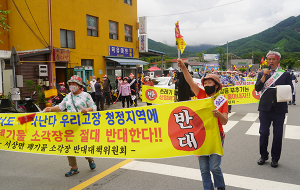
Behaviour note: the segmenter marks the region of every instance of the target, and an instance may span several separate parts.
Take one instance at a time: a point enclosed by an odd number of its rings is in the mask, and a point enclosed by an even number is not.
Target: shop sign
[[[109,56],[113,56],[126,57],[133,57],[133,48],[120,47],[116,46],[109,46]]]
[[[56,49],[55,47],[54,52],[54,58],[56,62],[70,62],[70,51],[67,49]]]
[[[148,52],[148,42],[147,35],[140,35],[139,44],[139,52]]]
[[[147,34],[147,18],[145,17],[139,17],[139,34]]]

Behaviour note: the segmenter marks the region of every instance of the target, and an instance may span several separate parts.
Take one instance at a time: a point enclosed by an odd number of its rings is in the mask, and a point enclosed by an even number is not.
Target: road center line
[[[125,160],[104,171],[101,173],[91,178],[76,186],[70,189],[71,190],[80,190],[90,185],[104,177],[115,171],[125,165],[133,161],[135,159],[128,159],[126,160]]]
[[[202,181],[200,171],[200,169],[190,168],[183,167],[170,165],[138,161],[133,161],[120,168],[125,169],[145,172],[166,175],[176,177],[180,177],[182,178],[195,180]],[[240,188],[245,189],[269,190],[296,189],[300,189],[300,185],[291,184],[287,183],[268,180],[254,178],[223,173],[225,182],[226,185]]]

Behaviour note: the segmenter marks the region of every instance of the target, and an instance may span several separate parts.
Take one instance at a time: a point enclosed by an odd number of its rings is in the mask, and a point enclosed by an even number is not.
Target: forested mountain
[[[157,42],[151,39],[148,39],[148,48],[154,50],[163,52],[170,57],[177,57],[178,55],[178,51],[176,47],[172,47],[167,45],[160,42]],[[196,52],[192,52],[187,50],[185,50],[181,56],[182,57],[192,57],[196,55]],[[174,44],[175,42],[175,37],[174,39]]]
[[[300,15],[296,17],[289,17],[288,19],[284,20],[276,25],[260,33],[248,37],[233,41],[228,44],[229,52],[235,54],[239,56],[253,51],[256,52],[266,52],[273,49],[277,48],[280,53],[291,52],[300,52]],[[208,50],[207,49],[207,53],[216,53],[216,48],[212,48]],[[226,49],[227,45],[225,44],[221,46]]]

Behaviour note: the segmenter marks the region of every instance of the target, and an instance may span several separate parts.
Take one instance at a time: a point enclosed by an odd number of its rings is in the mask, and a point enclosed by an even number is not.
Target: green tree
[[[203,58],[203,54],[206,54],[206,51],[201,51],[203,52],[198,52],[196,55],[196,57],[199,57],[199,59],[195,59],[200,62],[205,62],[205,60]]]
[[[6,24],[6,20],[7,14],[8,14],[12,11],[8,10],[4,11],[5,10],[0,10],[0,28],[4,31],[9,32],[9,28],[11,28]],[[2,34],[1,30],[0,32],[0,36]],[[1,44],[2,43],[4,42],[0,40]],[[2,6],[1,4],[0,7]]]

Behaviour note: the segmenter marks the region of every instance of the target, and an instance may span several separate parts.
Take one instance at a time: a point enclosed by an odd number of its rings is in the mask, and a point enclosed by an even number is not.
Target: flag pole
[[[178,59],[180,59],[180,54],[181,50],[179,48],[178,50]]]

